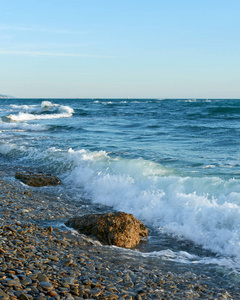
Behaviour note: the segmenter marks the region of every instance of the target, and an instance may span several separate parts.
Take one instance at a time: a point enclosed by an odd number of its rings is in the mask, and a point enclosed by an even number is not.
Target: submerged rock
[[[87,235],[94,235],[100,241],[105,244],[110,245],[114,245],[120,247],[128,248],[132,248],[139,244],[141,238],[148,236],[148,230],[142,222],[135,218],[132,214],[128,214],[123,212],[113,212],[115,213],[96,214],[92,214],[79,217],[74,217],[67,221],[65,224]]]
[[[59,178],[50,174],[46,174],[40,173],[36,174],[29,172],[16,172],[15,177],[17,179],[30,186],[39,187],[50,185],[54,185],[53,186],[60,184],[61,182]]]

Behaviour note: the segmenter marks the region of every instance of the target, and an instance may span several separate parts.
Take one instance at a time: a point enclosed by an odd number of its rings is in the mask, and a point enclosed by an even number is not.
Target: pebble
[[[46,275],[42,274],[38,274],[37,278],[39,282],[49,282],[49,279]]]
[[[53,297],[57,297],[58,295],[59,294],[55,291],[50,291],[48,294]]]
[[[18,298],[18,299],[23,300],[29,300],[29,297],[25,294],[22,293]]]
[[[22,278],[21,281],[21,285],[26,286],[30,285],[31,283],[32,285],[32,279],[30,277],[24,276],[23,280]]]
[[[0,288],[0,299],[9,299],[9,295],[7,294]]]
[[[40,225],[42,218],[48,219],[52,216],[57,219],[68,218],[77,212],[74,206],[63,204],[55,202],[60,201],[36,192],[31,189],[16,187],[11,183],[7,184],[0,180],[0,299],[40,300],[93,299],[145,300],[152,299],[240,299],[240,295],[231,293],[216,287],[211,288],[206,285],[209,279],[191,273],[178,275],[173,272],[165,272],[157,267],[137,262],[121,260],[117,250],[107,248],[82,235],[74,236],[68,231],[62,231],[51,226],[45,227]]]
[[[41,286],[44,290],[49,291],[53,289],[53,287],[51,283],[42,281],[41,283],[40,281],[40,288]]]

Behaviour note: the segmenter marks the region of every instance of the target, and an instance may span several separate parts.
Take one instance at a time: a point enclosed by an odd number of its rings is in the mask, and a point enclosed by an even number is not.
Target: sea
[[[61,192],[64,197],[82,205],[85,212],[123,211],[127,213],[131,213],[148,227],[150,235],[148,241],[133,250],[126,250],[131,257],[150,257],[155,262],[170,262],[177,267],[194,270],[199,270],[236,286],[240,284],[240,100],[236,99],[25,99],[13,98],[0,100],[0,163],[5,170],[24,170],[49,173],[59,176],[62,182]]]

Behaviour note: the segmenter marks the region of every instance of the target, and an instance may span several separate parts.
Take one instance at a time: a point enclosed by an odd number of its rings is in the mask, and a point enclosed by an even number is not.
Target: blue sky
[[[127,0],[20,0],[0,0],[0,94],[9,94],[17,97],[70,98],[98,97],[177,98],[240,98],[240,0],[178,0]]]

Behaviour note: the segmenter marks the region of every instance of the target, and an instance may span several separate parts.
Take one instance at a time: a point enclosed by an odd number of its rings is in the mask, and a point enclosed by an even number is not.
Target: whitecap
[[[0,154],[6,155],[7,154],[12,151],[12,150],[16,148],[16,145],[15,144],[7,143],[2,143],[4,144],[0,144]]]
[[[54,104],[49,101],[43,101],[40,106],[39,108],[34,107],[34,110],[30,112],[26,112],[29,108],[21,110],[18,114],[11,114],[7,116],[6,117],[7,120],[14,122],[37,120],[51,119],[62,118],[68,118],[72,116],[74,112],[74,111],[71,107],[57,104]],[[48,112],[47,114],[44,112]]]
[[[105,151],[97,152],[77,151],[69,150],[66,161],[73,167],[66,175],[65,182],[72,186],[81,187],[93,202],[110,206],[117,210],[132,213],[138,218],[156,229],[160,228],[165,233],[175,235],[186,240],[190,240],[206,249],[224,256],[233,256],[240,262],[240,180],[224,180],[217,177],[180,177],[174,171],[148,161],[138,159],[132,160],[117,158],[111,158]]]

